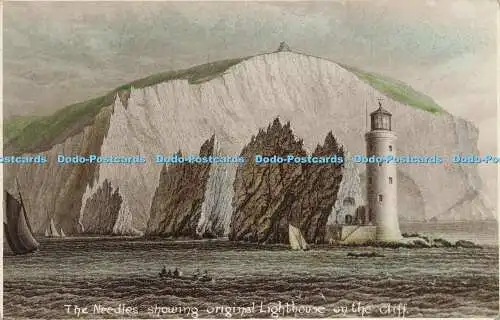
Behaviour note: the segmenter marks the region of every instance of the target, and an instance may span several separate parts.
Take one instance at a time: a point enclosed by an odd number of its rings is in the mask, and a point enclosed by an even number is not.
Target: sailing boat
[[[27,254],[36,251],[39,247],[39,243],[35,238],[31,229],[22,197],[19,190],[19,194],[20,202],[8,192],[4,190],[5,204],[5,212],[6,218],[4,222],[4,233],[8,244],[14,254]]]
[[[60,235],[62,238],[66,237],[66,236],[62,228],[60,230]]]
[[[58,232],[55,226],[53,219],[52,220],[51,218],[49,227],[46,229],[45,234],[46,237],[61,237],[61,236]],[[62,232],[62,229],[61,230]]]
[[[289,240],[292,250],[308,250],[308,245],[299,229],[295,227],[290,224],[289,227]]]

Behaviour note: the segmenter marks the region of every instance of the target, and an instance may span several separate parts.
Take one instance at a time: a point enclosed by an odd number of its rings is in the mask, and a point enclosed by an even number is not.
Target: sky
[[[496,74],[497,32],[497,0],[377,0],[371,1],[217,2],[10,2],[4,4],[4,118],[16,115],[47,115],[66,105],[98,96],[124,83],[161,71],[180,69],[214,60],[244,56],[275,50],[280,41],[286,41],[293,50],[305,52],[396,78],[427,94],[449,112],[472,121],[480,129],[479,148],[482,153],[497,154],[497,90]],[[496,190],[496,169],[492,165],[479,169],[488,186]]]

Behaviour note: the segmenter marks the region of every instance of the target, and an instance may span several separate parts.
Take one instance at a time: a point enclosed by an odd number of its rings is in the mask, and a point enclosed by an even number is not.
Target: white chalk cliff
[[[332,61],[287,51],[249,57],[230,67],[221,75],[200,83],[192,83],[184,79],[172,80],[141,88],[131,88],[130,95],[126,101],[117,96],[113,104],[101,110],[96,121],[81,132],[43,151],[49,158],[49,164],[37,166],[4,166],[7,190],[13,187],[13,179],[16,175],[25,189],[25,196],[34,229],[39,233],[49,215],[66,230],[77,230],[78,221],[83,221],[85,204],[107,180],[118,190],[123,201],[113,230],[115,234],[136,234],[146,229],[153,196],[158,185],[161,165],[154,163],[154,154],[171,155],[180,150],[185,154],[198,154],[200,147],[213,133],[216,137],[218,154],[239,155],[252,136],[279,116],[283,122],[290,121],[294,133],[304,140],[304,145],[310,153],[330,130],[350,154],[365,154],[365,104],[371,112],[377,105],[377,98],[384,97],[384,108],[393,113],[392,126],[397,136],[397,149],[399,155],[426,155],[477,154],[478,130],[469,122],[445,112],[436,114],[404,104],[388,97],[360,79],[355,73]],[[493,218],[493,213],[486,209],[481,197],[481,182],[475,165],[409,165],[399,165],[399,170],[412,183],[401,187],[420,194],[423,202],[405,205],[405,211],[423,205],[424,220],[435,216],[439,219],[470,219],[469,213],[472,206],[479,207],[480,219]],[[198,227],[200,234],[214,228],[228,230],[231,215],[232,185],[235,173],[235,165],[222,166],[211,167]],[[60,165],[54,162],[58,153],[83,154],[93,151],[102,155],[144,155],[148,163],[136,165],[98,165],[92,170],[82,169],[75,165]],[[346,175],[350,180],[342,191],[360,200],[360,192],[353,189],[361,184],[350,175]],[[364,165],[358,165],[349,172],[364,172]]]
[[[350,215],[353,219],[356,215],[356,209],[366,203],[366,199],[362,196],[365,194],[363,185],[361,185],[358,167],[351,160],[344,163],[343,174],[343,178],[337,195],[337,199],[335,203],[331,214],[328,221],[328,224],[340,223],[341,224],[345,222],[346,215]],[[353,155],[346,151],[346,158],[349,159]]]

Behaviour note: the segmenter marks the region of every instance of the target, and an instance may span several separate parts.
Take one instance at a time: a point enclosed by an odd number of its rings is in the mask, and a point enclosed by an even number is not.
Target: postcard
[[[498,190],[497,44],[496,17],[498,2],[486,0],[392,1],[224,1],[4,2],[3,7],[3,152],[0,160],[3,170],[3,319],[104,319],[459,318],[496,317],[499,312]]]

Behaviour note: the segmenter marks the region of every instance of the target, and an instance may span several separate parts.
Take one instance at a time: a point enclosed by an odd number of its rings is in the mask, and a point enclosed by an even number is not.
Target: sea
[[[402,224],[402,232],[417,232],[453,240],[460,239],[474,241],[482,248],[448,248],[394,249],[390,248],[317,246],[308,251],[291,251],[285,246],[263,246],[216,240],[190,241],[146,240],[139,238],[90,238],[40,239],[41,245],[39,252],[25,256],[4,255],[4,273],[3,318],[8,319],[118,319],[222,318],[278,318],[384,317],[401,318],[430,317],[491,317],[499,314],[499,292],[498,235],[496,222],[453,224]],[[161,279],[158,274],[163,265],[168,269],[178,268],[187,279]],[[189,278],[198,267],[213,277],[213,281],[201,282]],[[348,252],[379,252],[383,257],[359,258],[349,257]]]

